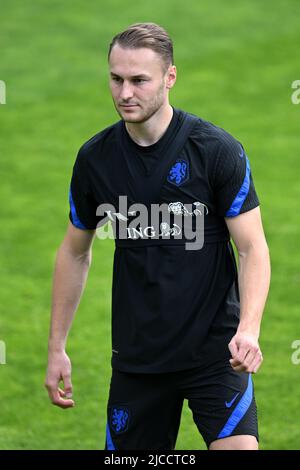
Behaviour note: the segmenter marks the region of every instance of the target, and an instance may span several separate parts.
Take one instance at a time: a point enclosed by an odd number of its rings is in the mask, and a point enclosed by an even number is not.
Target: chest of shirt
[[[121,151],[117,146],[104,145],[98,158],[91,161],[90,176],[93,194],[98,204],[107,203],[114,205],[118,204],[119,196],[126,196],[129,206],[136,203],[144,204],[149,207],[153,204],[168,204],[180,203],[184,205],[195,205],[195,208],[201,204],[205,207],[206,214],[213,214],[215,210],[215,204],[210,172],[208,163],[205,155],[201,154],[201,150],[192,145],[186,145],[179,155],[175,155],[167,167],[163,168],[164,155],[160,156],[152,166],[151,171],[147,173],[138,160],[142,157],[134,154],[129,155]]]

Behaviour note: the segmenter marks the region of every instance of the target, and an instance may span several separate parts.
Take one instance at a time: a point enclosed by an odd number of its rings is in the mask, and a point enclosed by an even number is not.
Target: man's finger
[[[228,347],[232,356],[232,358],[235,358],[238,352],[238,348],[235,341],[234,340],[232,341],[228,344]]]
[[[249,372],[254,373],[256,373],[261,365],[263,361],[263,358],[261,352],[259,351],[255,357],[253,361],[249,367],[248,368]]]
[[[57,400],[52,401],[53,405],[57,406],[64,409],[71,408],[75,406],[75,402],[73,400],[69,399],[64,399],[59,397],[59,398],[55,399]]]
[[[231,366],[234,367],[241,366],[246,367],[246,363],[245,365],[246,359],[250,353],[247,348],[241,348],[237,353],[230,361]],[[248,351],[248,353],[246,352],[244,351]]]
[[[232,366],[233,370],[237,372],[241,372],[246,371],[246,367],[243,365],[241,364],[237,366]]]
[[[229,359],[231,360],[229,361],[232,367],[235,367],[240,365],[241,364],[239,360],[236,358],[231,358],[233,359]]]
[[[237,356],[236,357],[241,364],[244,363],[246,357],[249,352],[250,348],[248,345],[243,345],[239,348]]]
[[[235,359],[231,359],[230,362],[231,366],[236,372],[240,372],[246,370],[246,367],[241,363],[237,360]]]
[[[61,389],[58,387],[50,386],[48,383],[46,386],[51,403],[62,408],[67,408],[72,407],[76,404],[73,400],[63,398],[66,396],[65,391]]]
[[[252,349],[250,349],[247,354],[243,362],[243,365],[247,368],[251,367],[250,366],[253,362],[256,357],[257,351]]]
[[[250,350],[249,350],[244,360],[242,362],[239,358],[239,354],[235,359],[231,359],[230,362],[231,366],[237,371],[245,371],[252,372],[252,368],[250,371],[250,367],[253,363],[256,357],[257,353],[256,351]]]
[[[56,390],[48,393],[51,401],[53,405],[63,408],[69,408],[74,406],[75,404],[73,400],[69,399],[65,399],[60,395],[65,392],[61,391],[63,390]]]
[[[62,378],[64,383],[64,387],[65,397],[67,398],[71,398],[72,396],[73,389],[71,381],[71,376],[69,375],[64,375]]]

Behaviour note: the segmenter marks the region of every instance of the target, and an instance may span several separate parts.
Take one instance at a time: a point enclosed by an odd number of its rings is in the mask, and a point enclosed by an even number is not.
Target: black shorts
[[[204,368],[200,367],[182,371],[160,374],[142,374],[130,373],[113,370],[111,381],[107,412],[106,444],[104,449],[111,450],[173,450],[175,447],[184,399],[188,399],[188,405],[192,412],[194,421],[207,446],[215,440],[235,435],[254,435],[258,441],[257,415],[251,374],[244,372],[235,372],[231,367],[228,361],[220,361]]]

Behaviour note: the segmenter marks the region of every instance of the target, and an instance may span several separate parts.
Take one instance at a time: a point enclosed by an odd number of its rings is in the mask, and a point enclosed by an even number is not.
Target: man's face
[[[120,116],[125,122],[134,123],[141,123],[146,121],[156,113],[164,104],[168,102],[168,90],[172,87],[175,82],[176,76],[176,67],[171,65],[166,73],[163,61],[159,54],[152,50],[147,48],[131,49],[122,47],[117,44],[112,48],[109,61],[110,75],[110,87],[113,99],[116,109]]]

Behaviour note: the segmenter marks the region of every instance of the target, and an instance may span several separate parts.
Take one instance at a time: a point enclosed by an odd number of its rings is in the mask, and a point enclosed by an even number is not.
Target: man
[[[112,296],[112,374],[107,412],[106,449],[174,449],[179,426],[183,400],[187,398],[195,422],[209,449],[258,449],[257,418],[252,379],[263,361],[258,341],[261,319],[269,287],[270,271],[268,250],[263,231],[258,201],[252,179],[249,162],[242,145],[226,132],[210,123],[172,107],[169,103],[169,92],[176,80],[172,42],[165,30],[154,23],[135,24],[113,38],[109,51],[110,86],[113,102],[122,120],[97,134],[81,147],[73,169],[70,191],[70,221],[66,235],[58,251],[54,279],[52,317],[49,344],[49,360],[46,385],[52,403],[63,408],[72,407],[71,363],[65,351],[66,338],[86,280],[91,260],[91,249],[97,226],[107,217],[113,221],[116,241]],[[143,204],[148,211],[156,204],[166,204],[171,219],[155,226],[142,220],[138,227],[125,229],[126,236],[120,236],[119,225],[133,219],[136,214],[134,203]],[[187,238],[178,222],[178,216],[184,221],[204,221],[204,239],[197,249],[187,249]],[[125,211],[118,206],[120,196],[127,197],[130,208]],[[239,258],[238,275],[230,235],[236,246]],[[109,205],[105,212],[101,208],[103,204]],[[65,389],[58,387],[62,379]]]

